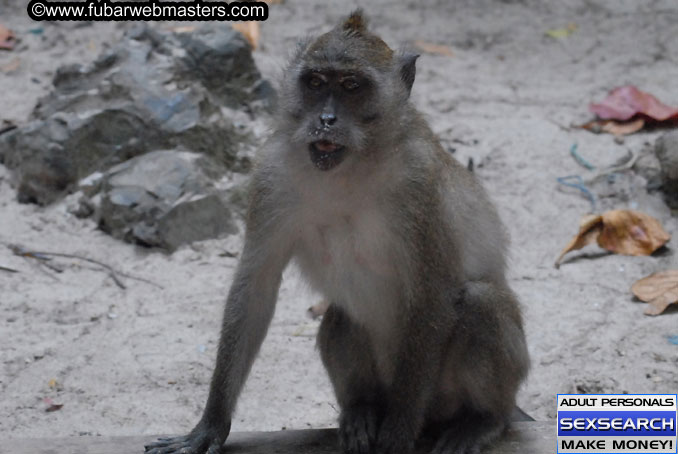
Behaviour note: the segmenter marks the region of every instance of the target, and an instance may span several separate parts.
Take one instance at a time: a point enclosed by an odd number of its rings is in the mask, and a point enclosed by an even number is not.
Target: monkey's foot
[[[183,436],[167,438],[161,438],[145,446],[145,454],[219,454],[221,447],[225,441],[225,437],[212,436],[211,432],[200,430],[193,430],[190,434]]]
[[[431,454],[480,454],[481,450],[499,437],[505,428],[506,424],[475,418],[469,418],[465,424],[458,421],[441,433]]]
[[[372,449],[375,444],[376,440],[378,424],[378,417],[375,407],[364,405],[359,405],[345,410],[341,413],[339,428],[340,445],[344,453],[351,454],[369,454],[373,452]]]
[[[397,413],[394,413],[387,416],[382,423],[379,432],[376,448],[376,454],[409,454],[414,451],[415,437],[411,423],[411,420]]]

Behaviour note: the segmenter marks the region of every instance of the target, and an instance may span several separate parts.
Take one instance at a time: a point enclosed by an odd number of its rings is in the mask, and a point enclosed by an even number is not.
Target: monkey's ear
[[[416,61],[420,55],[411,53],[404,53],[399,59],[399,67],[401,80],[403,81],[407,90],[408,96],[411,91],[415,79],[416,71]]]

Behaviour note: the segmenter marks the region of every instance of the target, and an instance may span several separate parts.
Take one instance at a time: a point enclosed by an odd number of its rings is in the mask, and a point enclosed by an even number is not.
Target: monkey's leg
[[[436,426],[443,426],[433,452],[435,454],[475,454],[499,437],[507,426],[514,406],[517,389],[527,373],[529,361],[518,304],[512,292],[504,285],[481,282],[472,282],[466,284],[459,310],[460,319],[466,321],[456,328],[446,355],[439,394],[436,400],[438,417],[448,418]],[[445,415],[444,400],[455,403],[451,406],[452,414]]]
[[[375,362],[372,354],[369,337],[365,329],[354,323],[349,316],[333,303],[325,313],[318,336],[318,344],[323,362],[331,379],[341,411],[339,423],[339,439],[342,450],[346,453],[355,454],[368,454],[372,452],[376,439],[379,425],[381,392],[377,377]]]

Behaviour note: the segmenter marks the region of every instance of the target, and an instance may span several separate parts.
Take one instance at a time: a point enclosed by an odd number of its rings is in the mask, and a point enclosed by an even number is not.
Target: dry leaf
[[[603,214],[603,229],[598,240],[600,246],[612,252],[625,255],[642,256],[649,255],[668,242],[671,237],[663,228],[660,222],[653,217],[643,213],[631,210],[612,210]]]
[[[16,57],[0,67],[0,71],[4,73],[11,73],[15,71],[19,68],[21,64],[21,60],[17,57]]]
[[[257,49],[258,44],[260,35],[259,23],[255,21],[248,21],[244,22],[240,22],[232,24],[233,28],[244,36],[250,45],[253,50]]]
[[[632,134],[642,129],[645,124],[645,120],[642,118],[638,118],[634,120],[623,122],[611,120],[594,120],[578,126],[577,127],[588,130],[595,133],[606,132],[616,136],[620,136]]]
[[[587,216],[581,222],[579,232],[562,251],[555,263],[555,268],[559,267],[564,255],[571,251],[579,249],[596,241],[599,246],[614,253],[626,255],[640,256],[649,255],[670,240],[670,236],[663,228],[660,222],[646,214],[631,210],[611,210],[599,216]]]
[[[450,47],[445,45],[432,43],[420,40],[418,40],[413,43],[418,49],[425,53],[446,56],[451,57],[454,55]]]
[[[602,216],[588,215],[581,220],[578,234],[570,242],[563,250],[556,261],[555,266],[557,269],[560,265],[561,261],[565,254],[571,251],[580,249],[596,241],[602,229]]]
[[[674,118],[678,118],[678,109],[670,107],[664,104],[651,94],[644,92],[634,86],[628,85],[616,88],[600,103],[590,105],[590,110],[600,118],[606,120],[618,120],[625,121],[630,119],[637,114],[641,114],[657,121],[665,121]]]
[[[65,404],[58,404],[53,402],[51,398],[47,397],[46,397],[42,399],[44,400],[43,401],[48,407],[44,410],[47,412],[52,412],[60,410],[64,405]]]
[[[566,27],[554,29],[547,30],[544,34],[555,39],[559,39],[564,38],[570,35],[577,30],[578,26],[573,23],[569,23]]]
[[[602,127],[602,131],[610,133],[616,136],[627,135],[634,133],[642,129],[645,123],[645,120],[641,118],[635,120],[627,122],[607,121]]]
[[[659,315],[671,304],[678,303],[678,270],[667,270],[650,275],[637,281],[632,285],[631,289],[634,295],[642,301],[649,303],[649,306],[645,309],[645,314],[650,315]]]
[[[48,412],[52,412],[60,410],[63,406],[63,404],[52,404],[44,411]]]
[[[190,33],[194,31],[196,27],[188,25],[189,26],[183,25],[185,26],[180,26],[172,27],[171,30],[172,32],[181,34],[184,33]]]
[[[16,43],[16,38],[12,30],[0,25],[0,49],[8,50],[12,50]]]

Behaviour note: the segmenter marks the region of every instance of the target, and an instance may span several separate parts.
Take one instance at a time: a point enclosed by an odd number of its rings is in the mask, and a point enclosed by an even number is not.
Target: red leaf
[[[48,397],[44,397],[46,398],[43,398],[43,402],[48,406],[45,410],[47,412],[52,412],[60,410],[63,406],[63,404],[60,404],[54,403],[52,399]]]
[[[9,29],[5,27],[0,24],[0,49],[7,50],[12,50],[16,42],[16,38],[13,32]]]
[[[661,102],[651,94],[638,90],[635,86],[628,85],[616,88],[600,103],[590,105],[590,110],[595,114],[602,119],[623,120],[627,120],[638,114],[642,114],[655,120],[660,121],[664,121],[673,118],[678,118],[678,108],[673,108],[666,105]]]

